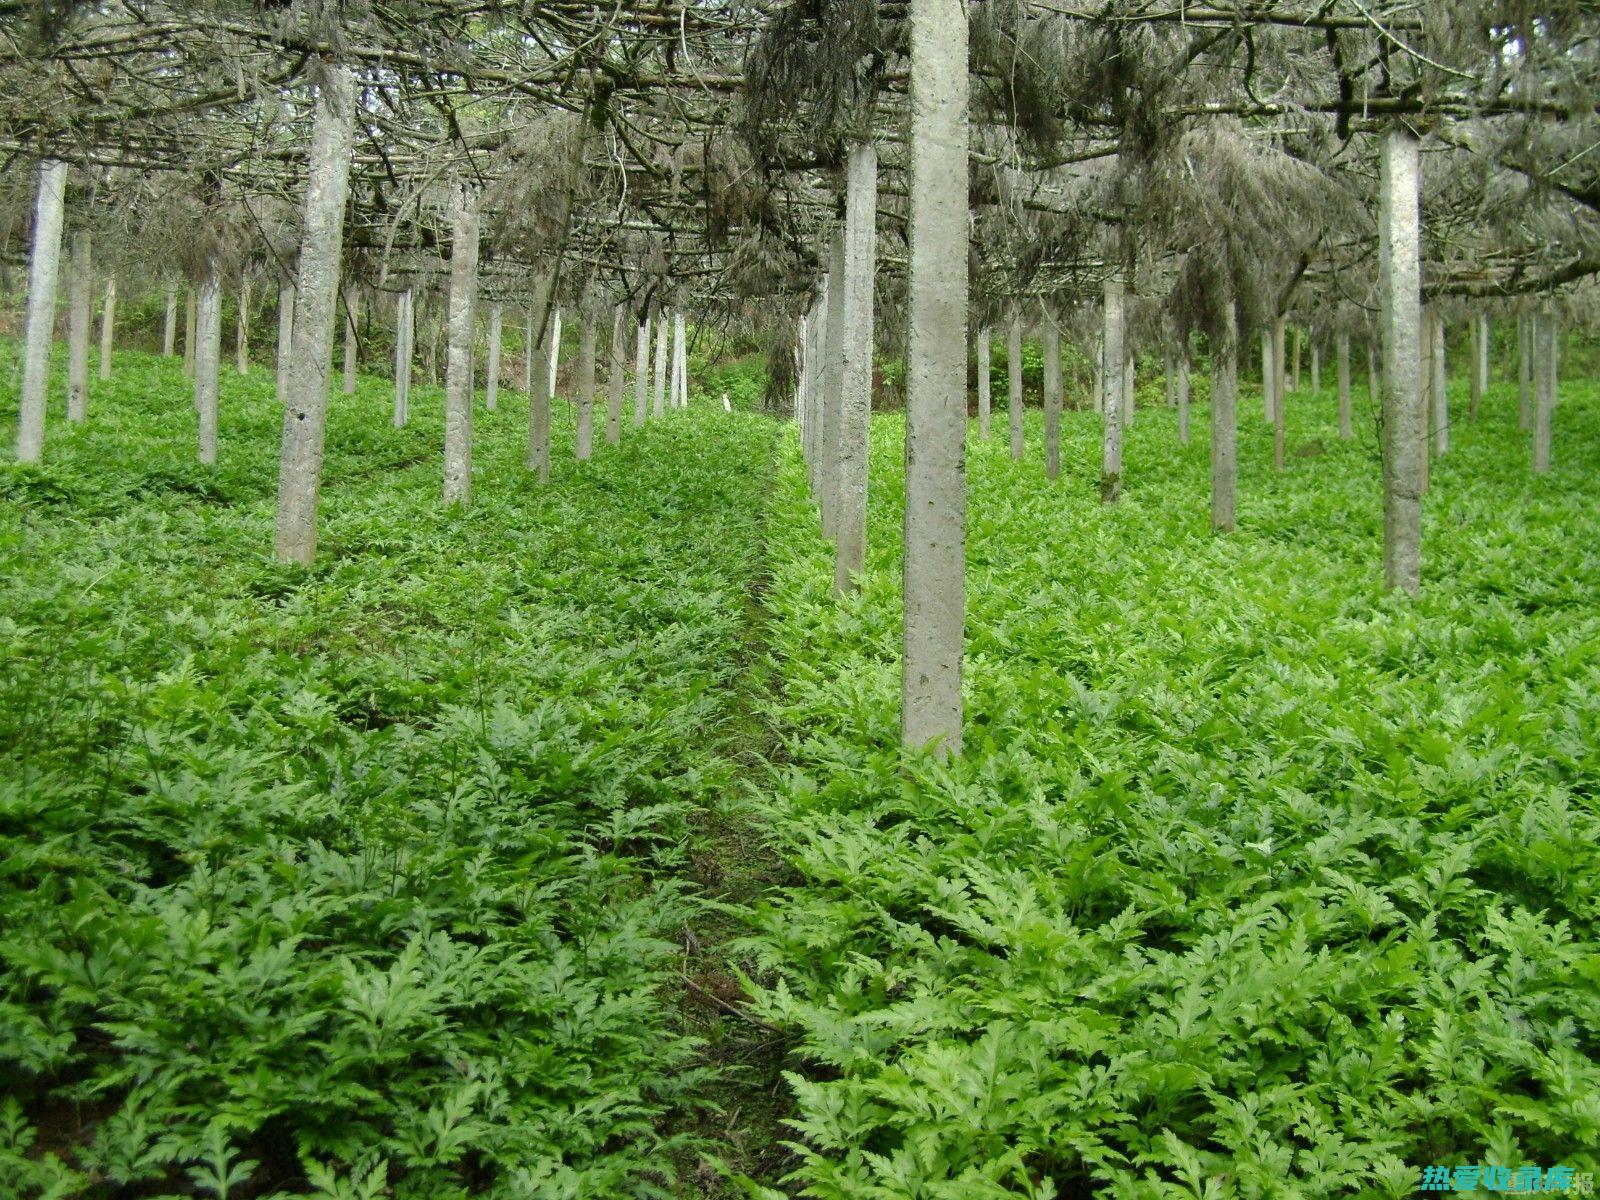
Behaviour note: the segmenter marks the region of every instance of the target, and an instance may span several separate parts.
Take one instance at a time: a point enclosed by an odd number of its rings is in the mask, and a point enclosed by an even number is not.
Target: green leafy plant
[[[761,1017],[799,1039],[791,1074],[796,1190],[817,1198],[1410,1196],[1426,1162],[1600,1163],[1600,953],[1595,895],[1600,839],[1600,511],[1593,503],[1600,415],[1591,385],[1563,389],[1557,472],[1530,477],[1511,386],[1492,387],[1478,425],[1459,420],[1427,501],[1425,596],[1413,603],[1381,592],[1381,502],[1369,419],[1350,444],[1337,439],[1331,399],[1288,398],[1291,443],[1322,442],[1326,453],[1272,473],[1269,429],[1242,403],[1240,532],[1220,538],[1207,529],[1207,410],[1196,407],[1193,445],[1179,446],[1154,376],[1127,448],[1128,490],[1115,508],[1097,502],[1098,422],[1091,412],[1064,418],[1061,481],[1042,479],[1037,413],[1029,413],[1029,458],[1013,465],[1002,440],[969,442],[967,755],[954,764],[904,759],[897,745],[902,421],[874,420],[869,567],[858,593],[838,601],[792,440],[771,519],[773,703],[786,757],[756,804],[797,875],[757,917],[750,985]]]
[[[710,1149],[696,1128],[712,1068],[676,1008],[683,933],[704,911],[682,879],[693,809],[731,770],[707,732],[730,697],[759,545],[762,475],[723,467],[770,456],[772,425],[760,418],[675,414],[578,465],[563,405],[553,487],[538,489],[523,470],[525,412],[479,412],[474,508],[445,513],[439,503],[440,394],[418,388],[408,429],[393,430],[380,380],[332,403],[319,567],[298,572],[268,562],[279,415],[269,372],[224,376],[221,465],[212,472],[193,465],[193,417],[175,361],[127,354],[110,385],[96,385],[85,428],[53,420],[45,468],[0,471],[0,863],[0,1193],[20,1197],[427,1197],[665,1196],[680,1188],[677,1169]]]

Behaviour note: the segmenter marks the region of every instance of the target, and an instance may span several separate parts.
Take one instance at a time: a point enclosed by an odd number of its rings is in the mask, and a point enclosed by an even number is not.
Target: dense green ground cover
[[[1353,444],[1335,438],[1331,397],[1292,397],[1291,446],[1322,448],[1275,477],[1257,399],[1246,400],[1238,533],[1208,533],[1205,409],[1186,449],[1165,410],[1142,410],[1130,438],[1125,501],[1099,505],[1097,419],[1069,413],[1060,482],[1041,479],[1036,413],[1022,465],[997,440],[970,447],[969,756],[955,767],[903,762],[896,748],[901,421],[874,421],[871,566],[861,593],[837,602],[791,434],[769,497],[770,422],[720,413],[721,389],[742,408],[760,389],[749,366],[715,375],[710,412],[675,414],[580,467],[562,422],[551,489],[528,486],[521,404],[479,414],[474,508],[441,511],[439,394],[419,390],[411,429],[392,430],[381,380],[334,404],[320,566],[305,574],[269,562],[278,416],[268,375],[224,376],[222,466],[193,464],[193,415],[176,364],[128,354],[81,432],[53,422],[44,469],[0,472],[0,1196],[614,1197],[711,1194],[711,1176],[682,1168],[714,1145],[776,1186],[828,1198],[1405,1196],[1426,1163],[1599,1164],[1600,510],[1600,396],[1582,383],[1565,388],[1552,475],[1533,479],[1504,385],[1434,470],[1422,601],[1383,596],[1374,420],[1362,397]],[[797,1173],[769,1170],[767,1091],[736,1092],[687,1007],[731,1007],[716,922],[747,917],[755,1008],[738,1054],[791,1048]],[[706,840],[734,772],[754,768],[755,815],[793,870],[758,910],[708,917],[697,880],[729,893],[761,886],[755,831]],[[770,768],[746,704],[755,592],[768,610]]]
[[[842,1198],[1402,1196],[1414,1191],[1422,1164],[1600,1164],[1600,797],[1600,397],[1591,385],[1564,386],[1553,474],[1532,478],[1510,388],[1496,385],[1475,427],[1460,418],[1426,504],[1425,597],[1414,603],[1381,594],[1381,508],[1373,417],[1362,397],[1354,443],[1336,439],[1332,397],[1291,396],[1291,446],[1324,445],[1275,478],[1258,399],[1244,400],[1239,532],[1208,533],[1206,411],[1197,411],[1194,444],[1181,448],[1169,412],[1141,412],[1130,439],[1125,500],[1112,509],[1096,503],[1098,424],[1091,414],[1068,414],[1060,483],[1043,480],[1035,416],[1026,463],[1012,464],[1001,438],[970,447],[969,756],[956,766],[902,765],[896,746],[902,423],[874,421],[870,572],[861,593],[837,604],[791,438],[771,519],[773,654],[781,689],[771,709],[788,751],[761,812],[803,881],[780,892],[760,917],[761,1015],[801,1034],[794,1084],[806,1194]]]
[[[306,574],[270,563],[279,414],[267,370],[242,381],[225,368],[220,468],[194,465],[194,414],[176,363],[130,353],[110,386],[96,384],[88,428],[70,433],[54,408],[44,469],[0,472],[0,964],[0,1196],[89,1196],[588,1197],[699,1194],[698,1184],[668,1182],[673,1162],[689,1160],[707,1067],[677,1008],[678,932],[699,910],[683,876],[692,807],[727,777],[713,731],[731,693],[759,549],[759,520],[773,427],[761,418],[678,415],[579,465],[570,459],[570,419],[558,429],[554,486],[540,492],[523,469],[526,410],[513,399],[478,418],[474,508],[441,511],[440,394],[419,388],[410,429],[392,430],[382,381],[333,402],[320,566]]]

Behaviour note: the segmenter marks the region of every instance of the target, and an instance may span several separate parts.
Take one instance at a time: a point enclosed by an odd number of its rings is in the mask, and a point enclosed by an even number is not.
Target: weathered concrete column
[[[608,398],[605,438],[606,444],[615,445],[620,441],[621,416],[625,389],[626,347],[625,341],[626,317],[624,307],[619,304],[614,307],[612,332],[609,351]]]
[[[1468,418],[1471,423],[1477,421],[1483,396],[1488,384],[1487,333],[1487,315],[1479,311],[1469,318],[1470,365],[1469,370],[1469,407]]]
[[[1353,436],[1352,421],[1350,350],[1350,338],[1348,333],[1340,331],[1336,336],[1336,368],[1338,399],[1338,421],[1339,437],[1344,440],[1348,440]]]
[[[1007,368],[1008,372],[1010,452],[1013,460],[1021,460],[1025,455],[1025,437],[1022,321],[1019,314],[1013,313],[1008,326],[1007,347]]]
[[[673,355],[672,359],[674,407],[686,409],[688,394],[686,356],[686,318],[681,309],[674,313],[673,332]]]
[[[1136,407],[1136,366],[1135,355],[1129,347],[1124,358],[1124,378],[1122,394],[1123,404],[1123,425],[1125,431],[1133,426]]]
[[[853,145],[848,153],[846,209],[844,221],[844,293],[842,317],[840,432],[838,452],[838,509],[835,548],[835,591],[841,594],[854,588],[865,565],[873,363],[877,188],[877,153],[872,142]]]
[[[287,374],[275,547],[278,559],[309,565],[314,557],[337,291],[340,277],[343,225],[354,139],[355,94],[352,73],[342,64],[324,62],[317,94],[299,260],[299,285],[295,300],[290,368]]]
[[[1041,319],[1041,336],[1043,344],[1043,374],[1044,454],[1046,479],[1057,480],[1060,470],[1060,428],[1062,405],[1062,371],[1060,331],[1047,311]]]
[[[358,364],[358,325],[359,291],[355,286],[348,286],[343,292],[344,355],[343,362],[343,395],[355,395],[357,386]]]
[[[198,414],[198,460],[205,465],[213,465],[217,462],[220,382],[222,293],[220,277],[216,265],[208,265],[198,284],[196,310],[196,354],[194,388],[196,409]]]
[[[652,407],[652,416],[658,419],[664,417],[666,409],[667,371],[669,348],[669,329],[670,323],[667,313],[663,311],[656,318],[656,337],[654,371],[654,389]]]
[[[1270,323],[1261,333],[1261,366],[1263,409],[1263,418],[1269,423],[1273,420],[1275,387],[1273,382],[1274,374],[1274,357],[1272,327]]]
[[[1191,391],[1189,347],[1185,344],[1179,347],[1177,362],[1176,400],[1178,412],[1178,420],[1180,444],[1187,446],[1190,442],[1190,407]]]
[[[175,354],[176,344],[177,309],[177,293],[174,287],[168,286],[165,291],[165,305],[162,356],[171,357]]]
[[[1434,312],[1426,307],[1422,311],[1422,359],[1418,366],[1419,380],[1418,388],[1422,395],[1422,494],[1426,496],[1429,485],[1429,475],[1434,459]]]
[[[16,460],[25,464],[41,462],[46,422],[46,402],[57,297],[67,165],[56,159],[45,159],[40,164],[35,203],[27,308],[25,319],[23,365],[16,450]]]
[[[910,183],[906,477],[901,739],[908,750],[934,745],[941,753],[960,754],[962,741],[962,661],[964,644],[965,484],[966,391],[969,224],[968,189],[968,14],[962,0],[910,0]]]
[[[549,354],[549,365],[547,385],[549,399],[554,400],[558,384],[563,315],[558,305],[550,315],[551,327],[548,350]]]
[[[80,229],[73,232],[69,242],[68,291],[69,308],[68,331],[68,417],[74,424],[86,420],[89,382],[88,363],[90,329],[93,299],[92,293],[93,275],[90,233],[86,230]]]
[[[496,411],[497,406],[501,367],[503,324],[503,307],[498,301],[489,306],[488,348],[485,383],[485,406],[487,411]]]
[[[846,261],[845,232],[842,222],[833,231],[830,242],[828,304],[824,342],[825,358],[823,371],[824,401],[820,428],[818,497],[820,506],[822,535],[830,540],[835,537],[838,500],[844,329],[844,310]]]
[[[191,283],[185,290],[185,331],[184,370],[185,378],[192,380],[195,372],[195,348],[197,323],[196,302],[196,289]]]
[[[1213,363],[1211,389],[1211,515],[1213,531],[1230,533],[1236,526],[1237,464],[1237,385],[1238,329],[1236,301],[1230,297],[1222,307],[1221,324],[1212,348]]]
[[[109,275],[106,282],[102,308],[100,337],[99,378],[103,381],[109,381],[112,375],[115,329],[115,318],[117,303],[117,284],[115,275]]]
[[[1526,432],[1530,427],[1532,380],[1532,365],[1533,320],[1530,315],[1524,314],[1518,317],[1518,360],[1517,367],[1519,428]]]
[[[524,392],[532,399],[535,370],[534,361],[536,353],[536,322],[537,318],[534,308],[530,303],[525,309],[524,358]]]
[[[396,314],[395,364],[395,377],[393,423],[396,428],[404,428],[409,418],[409,402],[414,340],[414,293],[409,287],[397,297]]]
[[[248,375],[250,368],[249,339],[250,324],[251,286],[248,276],[243,276],[240,281],[235,326],[235,363],[237,374]]]
[[[291,358],[294,312],[296,304],[296,288],[292,282],[285,280],[280,283],[278,298],[278,323],[276,393],[280,403],[285,402],[287,397],[287,380]]]
[[[597,332],[593,315],[586,303],[580,313],[580,330],[578,355],[577,405],[575,444],[575,457],[580,461],[587,461],[592,457],[593,435],[593,415],[596,387]]]
[[[1442,456],[1448,452],[1450,444],[1450,423],[1448,399],[1448,374],[1446,356],[1446,323],[1436,315],[1433,324],[1433,343],[1432,366],[1434,372],[1431,392],[1433,407],[1433,451],[1436,456]]]
[[[1421,310],[1420,271],[1419,152],[1417,137],[1402,125],[1385,130],[1381,139],[1379,284],[1383,343],[1383,466],[1385,509],[1385,585],[1415,594],[1421,590],[1421,471],[1425,459],[1424,424],[1419,383]]]
[[[480,225],[479,199],[475,188],[465,184],[458,189],[453,217],[446,378],[444,480],[444,503],[465,506],[470,503],[474,384],[472,358],[475,324]]]
[[[554,314],[550,312],[551,294],[556,282],[553,269],[537,277],[534,300],[530,308],[529,327],[529,354],[533,372],[529,387],[529,434],[528,469],[536,473],[541,485],[548,484],[551,476],[551,360],[546,341],[554,336]]]
[[[1557,401],[1557,369],[1559,324],[1553,311],[1546,309],[1535,314],[1532,320],[1535,385],[1535,399],[1533,417],[1532,470],[1537,473],[1546,473],[1551,465],[1553,411]]]
[[[1286,393],[1284,373],[1286,325],[1286,318],[1279,317],[1274,321],[1272,330],[1274,367],[1273,376],[1272,418],[1274,430],[1274,469],[1282,473],[1286,464]]]
[[[1102,474],[1100,488],[1102,503],[1114,503],[1120,498],[1122,485],[1123,459],[1123,429],[1125,370],[1125,286],[1119,278],[1106,281],[1104,295],[1104,383],[1105,397],[1102,418]]]
[[[992,332],[987,326],[978,332],[977,357],[978,418],[980,438],[989,439],[992,431]]]
[[[647,416],[649,381],[650,349],[650,317],[647,311],[640,314],[636,329],[636,338],[634,384],[635,388],[633,423],[636,428],[643,426]]]

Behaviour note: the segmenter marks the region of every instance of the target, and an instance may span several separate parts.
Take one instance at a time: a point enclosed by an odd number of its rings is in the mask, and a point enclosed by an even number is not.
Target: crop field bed
[[[1042,478],[1035,412],[1022,463],[997,439],[969,439],[966,754],[949,762],[900,750],[898,720],[903,419],[873,418],[868,563],[858,591],[838,598],[793,428],[706,397],[574,463],[570,414],[559,403],[552,487],[534,487],[524,467],[526,404],[477,413],[473,508],[439,508],[441,395],[419,386],[407,429],[391,428],[384,380],[332,401],[319,564],[307,571],[270,561],[279,412],[267,373],[224,377],[220,466],[193,464],[194,415],[176,360],[126,353],[86,427],[54,436],[48,462],[0,475],[0,1078],[0,1193],[22,1197],[592,1198],[725,1196],[850,1198],[1407,1196],[1423,1163],[1465,1160],[1600,1167],[1600,395],[1582,379],[1562,383],[1555,471],[1531,477],[1513,387],[1497,383],[1432,471],[1420,599],[1384,592],[1374,413],[1358,402],[1355,439],[1337,438],[1332,393],[1289,396],[1289,469],[1277,475],[1256,396],[1241,399],[1239,531],[1209,532],[1205,406],[1185,447],[1156,388],[1141,393],[1120,505],[1100,505],[1096,415],[1065,414],[1060,480]]]

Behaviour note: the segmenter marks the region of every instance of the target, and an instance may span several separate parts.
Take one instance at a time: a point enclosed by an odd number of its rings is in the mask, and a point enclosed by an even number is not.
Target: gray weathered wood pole
[[[1007,365],[1009,400],[1008,415],[1009,419],[1010,451],[1013,460],[1021,460],[1025,454],[1024,394],[1022,339],[1022,324],[1020,314],[1014,312],[1009,322],[1007,340]]]
[[[1222,306],[1221,323],[1213,348],[1211,395],[1211,521],[1214,532],[1231,532],[1236,526],[1237,463],[1237,398],[1238,326],[1236,301],[1230,297]]]
[[[1531,336],[1535,377],[1534,396],[1532,454],[1532,471],[1545,474],[1551,466],[1552,422],[1557,396],[1558,321],[1553,311],[1547,308],[1533,315]]]
[[[308,182],[304,210],[283,426],[275,547],[278,559],[309,566],[315,554],[320,486],[343,227],[353,146],[355,99],[352,73],[342,64],[324,63],[317,89]]]
[[[580,327],[578,354],[577,402],[575,443],[575,457],[580,461],[587,461],[592,457],[593,439],[593,418],[596,384],[597,330],[590,304],[585,302],[579,313]]]
[[[907,420],[901,737],[908,749],[933,745],[944,754],[959,754],[962,740],[962,660],[964,643],[965,471],[968,268],[968,16],[962,0],[910,0],[911,191],[909,233]]]
[[[1383,450],[1385,584],[1416,595],[1421,583],[1421,470],[1425,456],[1424,421],[1418,375],[1420,363],[1420,232],[1418,139],[1408,128],[1395,125],[1381,135],[1380,266],[1380,302],[1383,342]]]
[[[469,185],[462,185],[457,192],[453,217],[450,290],[448,301],[448,329],[445,408],[444,503],[464,506],[470,503],[473,425],[474,374],[472,364],[481,219],[477,191]]]
[[[1102,419],[1102,469],[1100,492],[1103,503],[1115,503],[1121,495],[1123,463],[1123,418],[1125,405],[1122,393],[1126,382],[1124,326],[1125,316],[1125,286],[1119,278],[1106,281],[1104,293],[1104,387],[1105,395]]]
[[[1336,336],[1336,372],[1338,399],[1338,434],[1341,439],[1348,440],[1353,436],[1352,415],[1350,348],[1349,333],[1341,331]]]
[[[409,397],[411,381],[414,340],[414,292],[408,288],[399,295],[396,306],[395,373],[393,423],[395,428],[404,428],[409,418]]]
[[[68,378],[67,407],[69,420],[78,424],[86,419],[89,387],[88,357],[93,298],[92,292],[93,278],[91,239],[88,230],[79,229],[73,232],[69,241],[68,286],[69,317],[68,322]]]
[[[843,223],[844,289],[842,312],[841,378],[834,586],[840,595],[854,588],[865,565],[867,538],[867,510],[874,341],[877,185],[877,152],[871,141],[850,146],[847,163],[846,211]]]
[[[1320,395],[1321,387],[1321,373],[1320,344],[1314,336],[1309,339],[1310,347],[1310,372],[1311,390],[1314,395]]]
[[[621,419],[625,390],[626,354],[625,334],[626,328],[626,315],[623,305],[614,306],[613,323],[609,351],[608,392],[607,417],[604,439],[608,445],[617,445],[620,440]]]
[[[203,465],[213,465],[217,462],[220,379],[220,366],[222,351],[222,287],[217,265],[213,262],[208,264],[198,284],[196,307],[196,355],[194,385],[195,403],[198,416],[198,457]]]
[[[115,318],[117,303],[117,282],[114,274],[108,276],[105,287],[101,318],[99,368],[99,378],[103,381],[109,381],[111,377],[115,334]]]
[[[503,308],[498,301],[489,305],[488,345],[485,380],[485,407],[487,411],[497,411],[502,356]]]
[[[1062,371],[1060,331],[1047,311],[1041,320],[1041,334],[1043,341],[1043,370],[1044,454],[1046,479],[1057,480],[1060,472],[1060,431],[1062,400]]]
[[[35,202],[24,340],[23,366],[16,447],[17,462],[37,463],[42,460],[46,418],[46,401],[57,300],[67,167],[64,162],[46,158],[40,164]]]
[[[992,332],[987,326],[978,331],[977,355],[978,419],[980,438],[987,439],[992,435]]]

